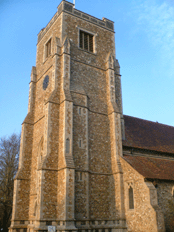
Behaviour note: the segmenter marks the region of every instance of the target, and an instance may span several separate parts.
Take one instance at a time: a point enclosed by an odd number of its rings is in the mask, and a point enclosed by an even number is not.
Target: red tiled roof
[[[131,147],[135,148],[146,149],[160,152],[173,153],[174,153],[174,127],[166,125],[137,118],[129,116],[124,115],[125,125],[125,139],[123,142],[123,146]]]
[[[146,178],[154,179],[169,180],[174,180],[174,160],[170,160],[157,158],[153,158],[138,156],[124,155],[123,158],[125,160],[137,171],[143,176]]]

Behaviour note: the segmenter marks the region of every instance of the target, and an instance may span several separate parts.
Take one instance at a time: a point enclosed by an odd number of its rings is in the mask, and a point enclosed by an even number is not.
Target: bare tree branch
[[[7,232],[8,232],[8,228],[10,224],[10,220],[12,209],[13,188],[14,182],[14,178],[16,174],[18,165],[19,155],[20,140],[20,136],[16,134],[13,134],[7,138],[4,138],[6,137],[0,139],[0,231]]]

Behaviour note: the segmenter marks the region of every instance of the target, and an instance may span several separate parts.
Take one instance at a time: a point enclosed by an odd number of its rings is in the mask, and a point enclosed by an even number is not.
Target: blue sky
[[[119,61],[121,67],[122,83],[123,107],[124,114],[133,116],[174,126],[174,109],[173,105],[174,99],[174,0],[87,0],[76,0],[76,8],[89,14],[99,18],[105,17],[114,21],[115,25],[116,56]],[[40,30],[45,27],[55,13],[60,2],[59,0],[0,0],[0,30],[1,34],[0,39],[0,81],[1,85],[0,98],[0,137],[8,135],[14,132],[18,133],[21,129],[21,124],[27,114],[29,87],[31,67],[35,65],[37,36]]]

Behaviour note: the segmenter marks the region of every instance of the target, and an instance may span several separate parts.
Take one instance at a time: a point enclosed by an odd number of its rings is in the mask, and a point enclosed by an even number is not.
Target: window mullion
[[[89,33],[87,36],[88,48],[87,50],[89,51]]]
[[[84,50],[84,31],[82,34],[83,47]]]

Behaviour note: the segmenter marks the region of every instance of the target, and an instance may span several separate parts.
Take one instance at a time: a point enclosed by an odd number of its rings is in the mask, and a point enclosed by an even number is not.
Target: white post
[[[74,6],[75,9],[75,0],[73,0]]]

